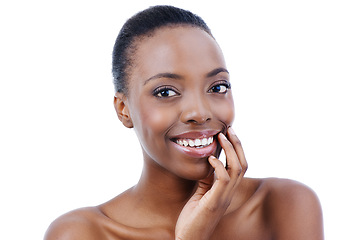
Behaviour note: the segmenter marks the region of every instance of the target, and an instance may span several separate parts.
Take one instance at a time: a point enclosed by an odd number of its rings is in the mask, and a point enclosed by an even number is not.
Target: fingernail
[[[226,139],[225,135],[221,132],[220,134],[219,132],[219,135],[221,138]]]
[[[229,127],[228,130],[229,133],[233,135],[235,135],[235,133],[232,127]]]

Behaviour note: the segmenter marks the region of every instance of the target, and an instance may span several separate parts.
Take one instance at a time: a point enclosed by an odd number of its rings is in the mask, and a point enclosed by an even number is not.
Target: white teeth
[[[186,146],[193,147],[199,147],[197,148],[204,147],[210,145],[213,141],[213,137],[208,137],[210,138],[193,139],[179,139],[175,142],[178,144],[182,146],[188,147]]]

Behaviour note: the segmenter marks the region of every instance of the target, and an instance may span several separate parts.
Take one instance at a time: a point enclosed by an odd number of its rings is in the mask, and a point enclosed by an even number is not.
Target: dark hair
[[[132,54],[131,50],[135,50],[135,41],[141,37],[149,36],[157,29],[171,25],[187,25],[199,28],[203,30],[212,36],[211,31],[203,20],[198,16],[189,11],[171,6],[154,6],[138,13],[126,21],[117,37],[113,50],[112,57],[112,69],[114,86],[116,91],[127,94],[127,79],[132,60],[130,55]]]

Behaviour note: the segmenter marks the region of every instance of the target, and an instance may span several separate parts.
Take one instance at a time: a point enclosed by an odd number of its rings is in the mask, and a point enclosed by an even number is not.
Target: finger
[[[227,156],[226,158],[227,160],[227,164],[232,164],[231,167],[232,167],[234,172],[233,176],[232,190],[229,191],[231,192],[229,193],[234,194],[234,189],[237,189],[245,173],[246,169],[246,165],[244,165],[245,169],[242,168],[242,166],[239,154],[237,152],[234,145],[230,141],[230,139],[228,139],[223,135],[221,136],[220,134],[221,139],[222,137],[224,141],[224,145],[223,147],[224,151]],[[226,149],[224,147],[227,145],[232,147],[230,148],[232,151],[226,151]],[[229,153],[228,155],[229,152],[232,154],[232,158],[228,157]]]
[[[224,134],[220,133],[218,137],[220,144],[224,150],[224,152],[226,156],[226,167],[228,171],[231,178],[233,179],[237,179],[240,175],[242,171],[242,168],[240,163],[236,152],[231,142],[226,138]]]
[[[215,173],[215,182],[218,181],[219,181],[223,184],[227,184],[230,180],[229,174],[228,173],[224,167],[221,161],[213,156],[210,156],[208,159],[209,162],[214,169]]]
[[[243,150],[242,145],[240,141],[236,135],[232,127],[229,127],[228,130],[228,138],[232,144],[235,150],[240,162],[242,169],[242,175],[243,173],[244,175],[248,168],[248,164],[246,160],[245,155]]]
[[[207,191],[206,194],[203,192],[203,196],[205,194],[206,198],[202,201],[208,201],[208,204],[211,204],[210,209],[213,204],[214,206],[219,203],[219,199],[222,199],[226,191],[228,185],[230,181],[230,178],[228,174],[221,161],[213,156],[209,156],[208,160],[212,167],[214,168],[215,176],[214,182],[210,190]],[[199,191],[201,191],[200,188]]]

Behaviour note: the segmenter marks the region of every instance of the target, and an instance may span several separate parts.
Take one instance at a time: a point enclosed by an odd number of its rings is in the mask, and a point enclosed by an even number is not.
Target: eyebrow
[[[180,75],[172,73],[160,73],[153,76],[146,80],[145,79],[144,85],[145,85],[150,81],[154,79],[162,78],[175,79],[182,79],[184,78]],[[215,76],[220,73],[223,72],[228,73],[229,75],[229,71],[227,69],[220,67],[222,68],[217,68],[206,74],[206,77],[209,78]]]
[[[144,82],[144,86],[145,85],[151,80],[159,78],[177,79],[182,79],[183,77],[177,74],[169,73],[160,73],[158,74],[157,74],[151,77]]]
[[[229,74],[229,71],[227,69],[223,68],[217,68],[213,70],[206,75],[207,79],[208,78],[215,76],[220,73],[223,72],[227,72],[225,73]]]

